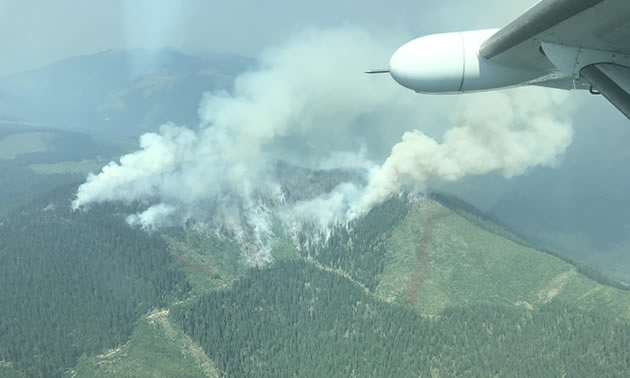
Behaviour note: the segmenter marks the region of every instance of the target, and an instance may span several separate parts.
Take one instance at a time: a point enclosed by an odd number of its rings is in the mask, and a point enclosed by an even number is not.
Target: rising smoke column
[[[194,222],[222,232],[240,242],[252,264],[261,264],[271,260],[270,251],[274,237],[272,224],[275,214],[293,225],[305,222],[318,225],[320,232],[337,222],[344,223],[368,211],[372,206],[401,191],[421,192],[434,183],[445,180],[456,180],[467,175],[499,171],[508,177],[524,173],[530,167],[552,164],[571,142],[571,126],[557,115],[555,107],[563,98],[555,92],[533,89],[475,95],[453,98],[454,107],[448,120],[442,118],[443,111],[432,112],[421,104],[432,101],[432,96],[415,96],[386,77],[367,77],[360,72],[368,65],[387,60],[393,48],[405,39],[394,42],[374,38],[358,27],[325,30],[311,30],[264,54],[258,70],[242,74],[236,80],[232,91],[206,94],[200,105],[198,126],[193,129],[170,124],[161,126],[158,132],[145,134],[140,139],[140,149],[108,164],[97,174],[91,174],[79,189],[72,205],[74,209],[87,208],[90,204],[107,201],[138,202],[145,204],[145,211],[128,216],[128,223],[148,229]],[[315,198],[288,203],[275,168],[278,159],[293,165],[329,169],[342,168],[356,170],[366,183],[346,182]],[[368,157],[365,146],[357,142],[367,137],[368,125],[391,128],[390,119],[410,123],[402,128],[409,130],[384,162]],[[445,132],[440,142],[420,132],[428,124],[417,124],[421,120],[439,124]]]
[[[128,216],[129,223],[149,229],[198,221],[223,230],[252,249],[251,258],[261,262],[269,259],[272,210],[284,205],[284,196],[272,166],[281,158],[299,166],[306,157],[304,152],[309,149],[309,162],[329,159],[334,153],[326,143],[313,143],[339,133],[361,117],[390,102],[395,90],[387,77],[368,81],[362,73],[364,62],[383,61],[390,51],[357,27],[322,31],[310,30],[290,41],[284,47],[271,49],[262,57],[258,71],[244,73],[236,79],[232,91],[207,93],[202,100],[199,111],[200,123],[193,129],[169,124],[161,126],[158,133],[147,133],[140,138],[140,149],[104,167],[100,173],[88,176],[86,183],[80,186],[72,206],[75,210],[103,201],[141,202],[146,204],[146,211]]]
[[[404,133],[401,141],[392,148],[392,152],[381,167],[375,170],[359,204],[358,212],[364,212],[393,193],[403,190],[422,193],[428,186],[444,181],[455,181],[469,175],[480,175],[499,170],[507,178],[523,174],[532,167],[553,165],[572,142],[573,131],[570,123],[562,115],[558,107],[567,94],[538,88],[523,88],[517,90],[483,93],[461,100],[451,119],[452,127],[447,130],[441,144],[417,130]]]

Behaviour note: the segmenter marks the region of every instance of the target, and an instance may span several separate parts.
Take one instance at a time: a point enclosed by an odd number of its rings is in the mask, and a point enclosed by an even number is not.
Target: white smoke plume
[[[418,96],[397,86],[389,77],[367,77],[361,71],[375,62],[386,62],[393,49],[406,39],[387,40],[373,37],[358,27],[308,31],[280,47],[271,49],[262,57],[259,70],[238,76],[231,92],[208,93],[202,101],[199,112],[200,122],[194,129],[170,124],[161,126],[158,133],[147,133],[141,137],[139,150],[110,163],[80,186],[72,206],[76,209],[87,207],[92,203],[108,201],[139,202],[146,204],[146,211],[128,216],[128,223],[146,228],[202,222],[240,241],[253,265],[271,261],[274,213],[292,226],[306,221],[324,231],[333,223],[344,223],[368,211],[372,206],[401,191],[422,192],[434,183],[444,180],[456,180],[467,175],[499,171],[508,177],[521,174],[531,167],[553,164],[571,142],[572,130],[570,124],[557,115],[556,106],[564,97],[548,90],[517,90],[468,96],[446,100],[449,105],[457,100],[456,108],[432,110],[443,103],[428,96]],[[354,171],[360,179],[342,183],[317,195],[290,201],[277,168],[277,161],[284,161],[293,166],[330,170],[341,168]],[[407,129],[386,160],[370,154],[376,143],[386,143],[388,134]],[[437,123],[444,134],[441,143],[418,130],[435,130]],[[440,116],[450,113],[450,120]]]
[[[462,100],[451,118],[452,127],[447,130],[441,144],[418,130],[403,133],[402,140],[392,148],[392,152],[383,165],[374,172],[361,200],[359,212],[365,211],[390,195],[403,189],[413,192],[425,191],[429,185],[443,181],[454,181],[468,175],[480,175],[499,170],[507,178],[525,173],[531,167],[552,165],[572,142],[573,131],[569,122],[558,116],[560,103],[567,96],[563,93],[535,88],[517,90],[485,93]]]

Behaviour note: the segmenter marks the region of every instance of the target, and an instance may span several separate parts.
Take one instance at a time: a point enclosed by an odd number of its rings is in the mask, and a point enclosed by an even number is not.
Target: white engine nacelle
[[[497,31],[497,29],[482,30],[429,35],[412,40],[401,47],[394,53],[390,60],[390,74],[400,85],[421,93],[456,93],[486,90],[517,85],[541,76],[541,72],[498,64],[479,57],[478,53],[481,45],[485,40]]]

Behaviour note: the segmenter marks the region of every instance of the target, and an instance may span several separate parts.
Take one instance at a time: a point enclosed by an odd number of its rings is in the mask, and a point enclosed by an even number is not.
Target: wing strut
[[[580,71],[580,75],[596,89],[628,118],[630,119],[630,68],[613,64],[604,63],[591,65],[585,67]]]

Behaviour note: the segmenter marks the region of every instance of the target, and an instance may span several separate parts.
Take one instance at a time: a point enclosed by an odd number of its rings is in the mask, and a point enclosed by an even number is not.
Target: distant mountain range
[[[235,55],[212,52],[197,52],[190,54],[168,49],[154,50],[139,49],[127,50],[118,49],[64,59],[38,69],[22,72],[0,78],[0,119],[26,121],[75,131],[133,135],[157,128],[161,124],[168,121],[184,124],[196,123],[198,104],[204,92],[230,88],[234,78],[237,74],[256,65],[253,59]]]

